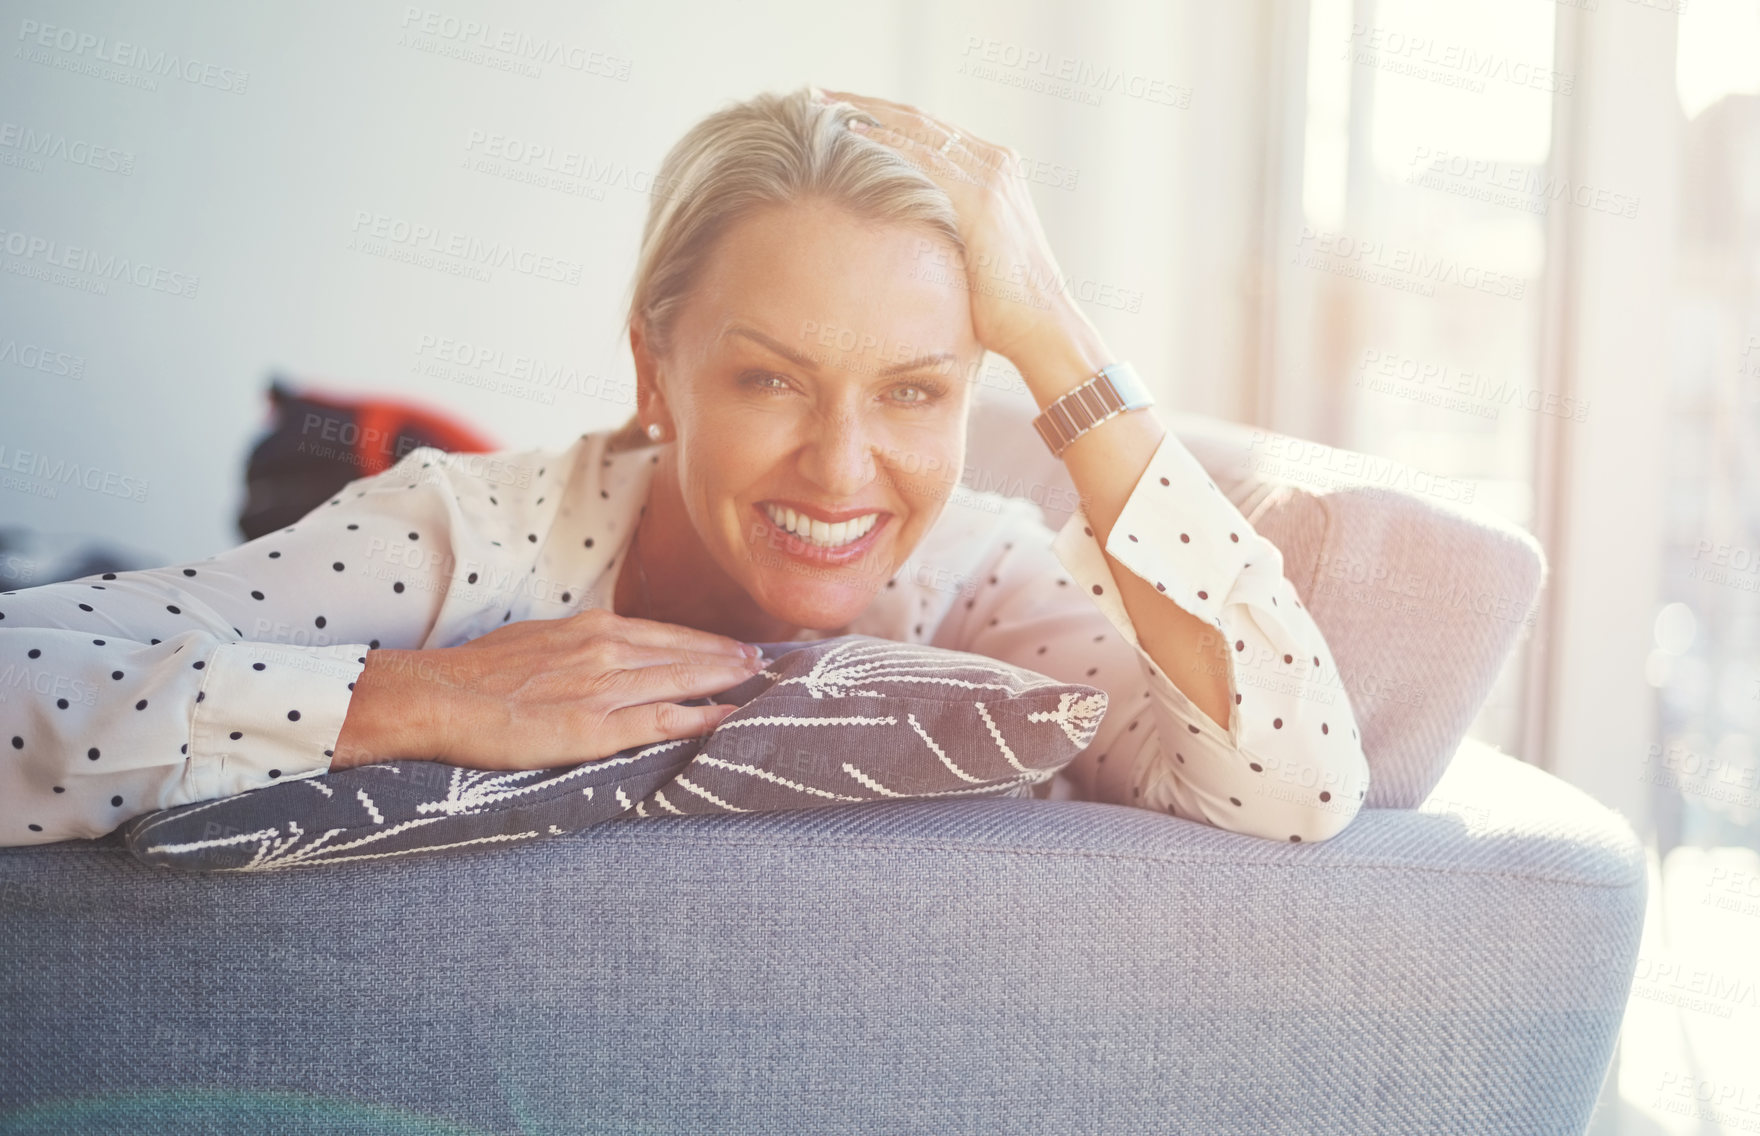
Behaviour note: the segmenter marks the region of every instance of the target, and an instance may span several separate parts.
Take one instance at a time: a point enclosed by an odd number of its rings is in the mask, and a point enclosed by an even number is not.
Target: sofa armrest
[[[1431,791],[1461,744],[1522,636],[1534,627],[1547,565],[1540,543],[1522,528],[1472,503],[1474,482],[1432,475],[1392,461],[1205,416],[1162,410],[1161,417],[1235,507],[1283,555],[1284,571],[1326,639],[1337,673],[1321,677],[1330,697],[1339,692],[1352,703],[1371,773],[1365,808],[1413,808]],[[974,409],[964,478],[980,488],[995,486],[1038,503],[1049,528],[1058,530],[1080,501],[1065,465],[1038,442],[1029,425],[1038,408],[1029,400],[991,394]]]
[[[3,949],[0,1110],[80,1110],[88,1131],[183,1131],[200,1109],[232,1107],[266,1130],[322,1104],[342,1116],[391,1109],[486,1131],[1075,1132],[1581,1133],[1608,1065],[1636,959],[1644,901],[1643,857],[1625,821],[1559,780],[1508,757],[1470,746],[1422,810],[1365,810],[1344,834],[1320,845],[1284,846],[1137,809],[1095,803],[1002,799],[893,803],[745,816],[620,820],[533,845],[250,875],[155,872],[104,840],[0,850]],[[121,1117],[112,1129],[91,1121],[102,1107]]]

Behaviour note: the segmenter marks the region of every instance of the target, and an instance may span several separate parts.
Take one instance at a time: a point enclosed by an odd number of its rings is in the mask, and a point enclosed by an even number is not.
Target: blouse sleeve
[[[1094,741],[1065,771],[1081,798],[1145,807],[1240,833],[1281,841],[1314,842],[1334,837],[1357,814],[1370,779],[1354,715],[1322,635],[1283,573],[1281,551],[1255,531],[1170,430],[1129,496],[1104,550],[1179,607],[1215,626],[1200,650],[1227,669],[1232,707],[1227,724],[1216,723],[1175,685],[1141,646],[1088,517],[1078,508],[1054,538],[1035,505],[1026,507],[963,611],[960,648],[1015,663],[1065,681],[1085,682],[1108,691],[1110,708]]]
[[[115,572],[0,594],[0,846],[101,836],[136,814],[246,791],[284,779],[325,774],[368,649],[418,647],[434,624],[450,583],[459,508],[434,449],[421,447],[381,474],[352,482],[292,526],[199,561],[157,569]]]

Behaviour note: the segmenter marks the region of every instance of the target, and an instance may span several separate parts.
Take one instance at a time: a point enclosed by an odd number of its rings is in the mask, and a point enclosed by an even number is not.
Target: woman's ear
[[[655,361],[641,320],[631,319],[629,326],[629,339],[638,382],[638,386],[652,382],[655,365]]]
[[[630,343],[636,376],[636,396],[637,402],[636,419],[659,423],[669,436],[677,436],[664,400],[659,378],[661,367],[645,325],[638,319],[632,319],[629,328]]]

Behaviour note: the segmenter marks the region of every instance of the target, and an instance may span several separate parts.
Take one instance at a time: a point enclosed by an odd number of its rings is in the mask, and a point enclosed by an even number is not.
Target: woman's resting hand
[[[735,706],[680,706],[676,700],[709,696],[742,683],[760,666],[739,641],[687,627],[590,609],[563,619],[514,622],[457,647],[423,650],[373,650],[358,680],[330,767],[332,771],[384,760],[429,758],[469,768],[500,770],[535,769],[601,759],[631,747],[710,733]]]

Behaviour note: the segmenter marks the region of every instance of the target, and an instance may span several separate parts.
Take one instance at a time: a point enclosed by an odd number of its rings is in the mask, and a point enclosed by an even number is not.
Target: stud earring
[[[659,440],[662,434],[662,427],[657,423],[650,423],[646,429],[646,433],[651,440]]]

